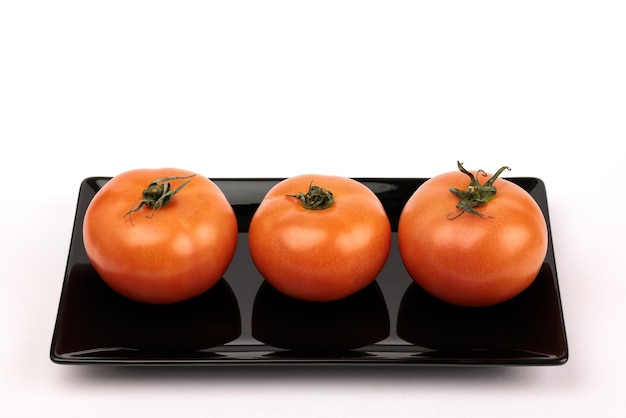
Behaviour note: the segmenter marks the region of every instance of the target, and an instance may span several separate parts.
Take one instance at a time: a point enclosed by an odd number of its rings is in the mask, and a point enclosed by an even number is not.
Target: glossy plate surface
[[[438,301],[427,294],[411,280],[403,267],[397,246],[396,228],[402,207],[411,195],[426,179],[412,178],[358,179],[376,193],[387,211],[394,233],[392,250],[387,264],[374,283],[359,293],[340,301],[320,304],[297,301],[281,295],[265,282],[253,265],[247,249],[247,232],[250,219],[267,191],[281,179],[212,179],[223,191],[235,210],[239,224],[239,243],[231,266],[217,285],[202,295],[181,303],[165,306],[145,305],[128,300],[108,288],[89,263],[82,242],[82,222],[88,203],[109,178],[85,178],[80,187],[74,226],[50,353],[53,362],[65,364],[185,364],[208,365],[310,364],[339,365],[560,365],[567,361],[568,351],[551,234],[545,263],[534,283],[518,297],[496,306],[485,308],[460,308]],[[527,190],[539,204],[550,227],[545,184],[538,178],[506,178]]]

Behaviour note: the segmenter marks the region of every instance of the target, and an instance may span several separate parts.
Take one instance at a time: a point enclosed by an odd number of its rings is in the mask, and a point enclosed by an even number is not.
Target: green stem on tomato
[[[482,186],[473,174],[465,169],[461,162],[457,161],[457,165],[460,171],[465,174],[470,178],[470,184],[463,190],[451,187],[450,192],[457,196],[460,200],[456,207],[461,211],[451,218],[448,214],[448,219],[455,219],[466,212],[484,218],[490,217],[478,212],[473,208],[485,205],[495,197],[497,190],[493,184],[498,177],[506,170],[510,170],[509,166],[503,166],[486,182]],[[482,169],[476,173],[486,177],[488,175]]]
[[[331,191],[318,186],[313,185],[313,181],[311,181],[309,188],[306,194],[301,192],[295,195],[288,195],[286,196],[298,198],[301,202],[303,207],[310,210],[322,210],[331,206],[334,202],[334,198]]]
[[[149,217],[147,214],[146,217],[150,218],[154,215],[154,211],[159,209],[170,202],[177,193],[190,182],[189,180],[180,185],[174,190],[172,190],[169,181],[174,180],[183,180],[195,176],[193,173],[192,175],[180,177],[174,176],[153,180],[142,193],[143,199],[137,202],[135,207],[130,209],[123,217],[129,216],[130,222],[132,225],[132,213],[139,211],[144,205],[153,209]]]

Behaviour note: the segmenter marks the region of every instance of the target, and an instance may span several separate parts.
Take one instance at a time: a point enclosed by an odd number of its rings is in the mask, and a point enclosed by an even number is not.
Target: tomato
[[[124,172],[111,179],[98,191],[89,205],[84,217],[83,236],[86,253],[95,270],[112,289],[129,298],[141,302],[156,304],[166,304],[182,301],[201,294],[218,282],[225,272],[233,258],[238,236],[237,220],[233,209],[220,189],[210,180],[188,171],[172,168],[157,169],[141,169]],[[157,204],[151,204],[146,201],[153,196]]]
[[[274,186],[263,199],[251,220],[248,237],[251,257],[262,276],[278,291],[293,298],[307,301],[318,302],[337,300],[355,293],[373,282],[386,263],[391,247],[391,227],[385,211],[377,196],[363,184],[355,180],[343,177],[323,175],[300,175],[283,180]]]
[[[504,167],[492,176],[482,171],[469,172],[458,162],[459,171],[442,174],[428,180],[419,187],[409,199],[401,212],[398,228],[398,241],[401,258],[407,271],[414,281],[430,294],[451,304],[476,307],[493,305],[510,299],[522,292],[534,281],[545,259],[548,241],[546,221],[537,203],[524,189],[509,181],[499,178],[500,173],[509,167]],[[477,179],[481,177],[491,177],[483,185]]]

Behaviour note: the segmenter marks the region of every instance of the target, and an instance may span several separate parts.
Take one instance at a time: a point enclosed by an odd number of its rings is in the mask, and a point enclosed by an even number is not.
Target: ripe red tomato
[[[377,196],[363,184],[349,178],[323,175],[300,175],[281,181],[269,191],[254,214],[249,227],[249,248],[254,263],[263,277],[281,293],[297,299],[319,302],[337,300],[357,292],[373,282],[386,263],[391,247],[391,227],[385,211]]]
[[[460,171],[446,173],[429,179],[418,188],[407,202],[400,216],[398,228],[398,239],[400,254],[406,269],[415,282],[435,297],[452,304],[464,306],[489,306],[508,300],[525,290],[535,279],[546,256],[548,237],[546,221],[537,203],[525,190],[513,183],[498,177],[505,167],[492,176],[482,171],[468,172],[458,163]],[[479,177],[491,177],[481,185]]]
[[[122,295],[140,302],[159,304],[179,302],[201,294],[219,281],[231,262],[237,242],[238,232],[237,221],[233,209],[220,189],[210,180],[188,171],[172,168],[157,169],[141,169],[125,172],[111,179],[98,191],[89,205],[84,218],[83,236],[86,253],[94,268],[108,285]],[[154,198],[155,204],[147,203],[150,198]]]

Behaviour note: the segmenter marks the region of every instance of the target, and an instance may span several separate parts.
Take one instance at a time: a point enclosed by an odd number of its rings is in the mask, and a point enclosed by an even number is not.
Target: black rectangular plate
[[[547,256],[538,277],[528,289],[512,300],[488,308],[460,308],[441,302],[428,295],[410,279],[403,266],[398,252],[396,231],[400,213],[409,196],[427,179],[419,178],[356,178],[371,189],[383,203],[394,231],[392,248],[387,264],[374,283],[362,291],[341,301],[317,304],[296,301],[278,294],[257,272],[248,253],[247,232],[250,219],[267,191],[281,179],[211,179],[221,188],[236,212],[239,224],[239,242],[232,264],[218,284],[201,296],[174,305],[154,306],[133,302],[112,291],[94,271],[87,258],[82,239],[82,225],[85,212],[93,196],[111,178],[91,177],[81,183],[66,269],[50,352],[51,361],[63,364],[183,365],[270,365],[274,364],[319,365],[561,365],[568,360],[568,350],[551,234],[545,184],[538,178],[507,178],[529,192],[540,206],[548,223],[549,239]]]

